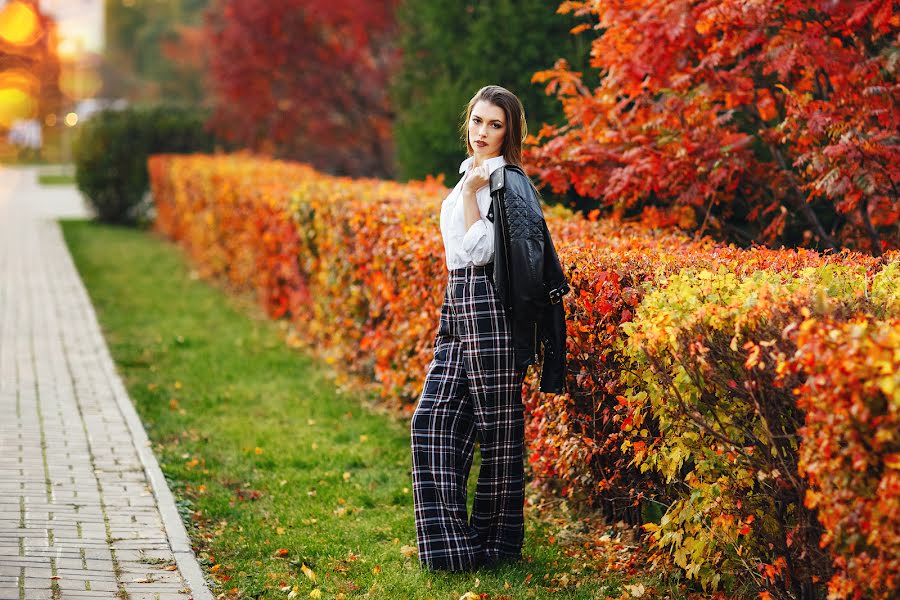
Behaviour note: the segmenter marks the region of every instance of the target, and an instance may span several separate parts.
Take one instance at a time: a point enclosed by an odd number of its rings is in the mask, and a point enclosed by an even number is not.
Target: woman
[[[513,322],[536,323],[537,314],[512,315],[510,305],[500,299],[513,293],[520,297],[521,285],[507,285],[517,276],[516,269],[542,273],[544,240],[549,240],[534,190],[521,170],[505,165],[520,165],[526,125],[522,104],[514,94],[499,86],[485,86],[469,101],[462,129],[469,157],[459,167],[463,176],[442,204],[440,223],[449,274],[433,354],[419,402],[412,419],[413,483],[418,551],[421,564],[436,570],[467,570],[520,557],[524,533],[524,416],[522,385],[527,365],[533,362],[534,344],[524,348],[513,341],[522,337]],[[505,172],[521,195],[528,193],[527,214],[538,227],[526,232],[528,245],[508,248],[510,237],[497,207]],[[471,518],[467,514],[467,483],[477,434],[482,460]],[[504,276],[504,286],[492,280],[495,254]],[[555,263],[552,272],[562,276],[554,250],[547,264]],[[542,228],[545,238],[533,245]],[[498,190],[492,204],[491,188]]]

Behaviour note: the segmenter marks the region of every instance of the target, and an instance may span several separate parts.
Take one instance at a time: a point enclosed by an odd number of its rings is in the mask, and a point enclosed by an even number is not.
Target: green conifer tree
[[[587,63],[588,44],[569,32],[574,23],[572,15],[556,15],[557,0],[495,0],[460,2],[453,0],[405,0],[397,10],[401,31],[402,64],[394,80],[392,96],[396,114],[394,137],[400,177],[418,179],[430,174],[444,173],[449,183],[456,180],[459,162],[465,157],[465,149],[458,132],[462,109],[480,87],[490,84],[501,85],[518,95],[525,107],[530,131],[535,133],[543,122],[561,123],[563,114],[557,101],[546,96],[541,85],[531,83],[531,77],[536,71],[552,67],[557,58],[564,57],[577,69],[583,70]]]

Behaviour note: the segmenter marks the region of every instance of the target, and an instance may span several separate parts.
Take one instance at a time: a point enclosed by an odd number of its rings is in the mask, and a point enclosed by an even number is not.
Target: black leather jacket
[[[569,289],[543,216],[536,191],[525,173],[516,165],[508,165],[493,171],[490,177],[491,207],[487,217],[494,224],[495,234],[494,266],[491,279],[511,321],[516,366],[521,369],[536,362],[539,344],[543,344],[543,362],[541,372],[540,388],[542,392],[561,393],[565,392],[566,354],[566,324],[562,297]]]

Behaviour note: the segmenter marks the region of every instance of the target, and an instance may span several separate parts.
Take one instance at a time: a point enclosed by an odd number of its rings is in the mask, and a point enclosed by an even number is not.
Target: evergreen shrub
[[[76,184],[95,211],[97,219],[103,222],[119,224],[136,224],[143,215],[142,202],[148,187],[147,157],[155,153],[180,153],[209,152],[213,150],[214,137],[204,129],[206,114],[200,109],[167,106],[129,108],[121,110],[107,109],[93,116],[82,125],[73,147],[73,155],[76,168]]]

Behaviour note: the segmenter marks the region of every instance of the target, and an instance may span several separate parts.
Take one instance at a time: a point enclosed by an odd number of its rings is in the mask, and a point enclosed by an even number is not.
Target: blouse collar
[[[485,162],[488,166],[489,173],[491,173],[498,168],[504,166],[506,162],[504,157],[501,155],[486,160]],[[465,173],[474,162],[474,157],[470,156],[460,163],[459,173]]]

